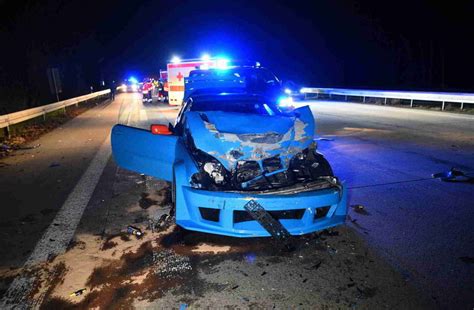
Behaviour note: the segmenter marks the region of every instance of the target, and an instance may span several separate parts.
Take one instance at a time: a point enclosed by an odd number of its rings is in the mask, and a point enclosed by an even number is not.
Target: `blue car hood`
[[[305,106],[295,110],[293,115],[258,115],[219,111],[197,112],[186,112],[186,126],[188,134],[192,136],[195,147],[219,160],[228,171],[233,171],[238,161],[244,161],[253,160],[258,162],[261,167],[264,159],[277,156],[281,157],[282,168],[288,168],[289,162],[292,157],[306,148],[312,143],[315,129],[314,119],[309,107]]]

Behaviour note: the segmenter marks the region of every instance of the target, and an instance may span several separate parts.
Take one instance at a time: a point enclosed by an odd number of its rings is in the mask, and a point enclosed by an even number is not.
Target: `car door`
[[[111,137],[112,150],[113,156],[118,166],[136,172],[172,182],[173,178],[173,166],[175,159],[178,136],[154,134],[149,130],[141,129],[118,124],[113,127]]]

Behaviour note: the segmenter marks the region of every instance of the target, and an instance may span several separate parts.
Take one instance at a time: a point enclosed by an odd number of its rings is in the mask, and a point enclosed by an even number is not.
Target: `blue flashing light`
[[[177,64],[181,62],[181,59],[177,56],[173,56],[171,60],[172,63]]]
[[[201,58],[202,61],[209,61],[211,58],[209,54],[206,53],[202,55]]]
[[[289,88],[285,88],[284,91],[286,94],[290,95],[291,94],[291,90]]]
[[[278,106],[282,107],[286,107],[293,106],[293,99],[290,97],[280,97],[278,100]]]
[[[216,67],[219,69],[227,69],[228,67],[229,60],[225,58],[220,58],[216,60]]]
[[[128,79],[128,83],[129,82],[132,84],[138,84],[138,80],[134,77],[132,76]]]

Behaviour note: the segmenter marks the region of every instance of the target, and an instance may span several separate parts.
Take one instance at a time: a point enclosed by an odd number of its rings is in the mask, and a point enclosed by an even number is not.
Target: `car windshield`
[[[215,111],[232,112],[252,114],[270,115],[279,115],[284,114],[275,104],[265,100],[249,98],[241,98],[229,99],[225,99],[209,100],[194,100],[190,107],[190,111],[198,111],[202,112],[207,111]]]
[[[216,79],[224,77],[231,77],[244,78],[250,87],[256,87],[264,85],[279,85],[279,82],[275,75],[267,69],[263,68],[257,68],[238,67],[222,70],[217,69],[211,70],[199,70],[191,72],[190,78],[203,77],[213,78]]]

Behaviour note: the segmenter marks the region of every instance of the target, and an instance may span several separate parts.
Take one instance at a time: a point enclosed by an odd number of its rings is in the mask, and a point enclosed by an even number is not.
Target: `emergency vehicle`
[[[159,95],[160,102],[161,101],[168,102],[169,100],[168,94],[169,90],[168,81],[168,72],[163,70],[160,70],[160,81],[162,84],[162,89]]]
[[[211,68],[218,67],[222,63],[226,61],[222,59],[209,59],[205,60],[199,59],[190,59],[188,60],[176,60],[171,63],[167,64],[168,91],[169,103],[171,105],[182,105],[184,96],[185,84],[185,78],[188,77],[190,72],[197,69]]]

